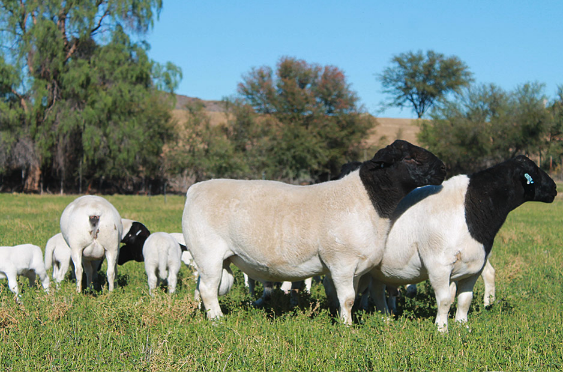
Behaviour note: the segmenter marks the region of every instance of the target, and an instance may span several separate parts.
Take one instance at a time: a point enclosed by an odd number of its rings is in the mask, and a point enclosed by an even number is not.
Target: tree
[[[543,85],[536,83],[526,83],[511,92],[507,92],[492,84],[475,86],[466,89],[453,101],[446,102],[440,107],[432,111],[431,120],[423,120],[418,137],[421,142],[445,162],[452,173],[470,173],[490,166],[513,157],[518,154],[541,155],[544,151],[550,126],[550,117],[544,103],[546,99],[543,93]]]
[[[131,183],[135,177],[154,177],[162,173],[162,146],[171,133],[169,121],[172,102],[161,91],[173,92],[182,72],[172,64],[161,66],[148,59],[146,43],[131,41],[129,34],[143,35],[151,26],[155,15],[162,7],[162,0],[148,0],[86,1],[78,3],[62,0],[32,1],[1,0],[0,5],[0,42],[3,47],[0,57],[0,99],[4,114],[0,117],[1,147],[4,161],[0,166],[5,172],[18,167],[27,172],[25,191],[37,191],[41,180],[48,184],[58,178],[62,190],[66,181],[73,184],[77,178],[89,182],[97,178],[116,179]],[[28,158],[19,163],[14,161],[18,144],[29,144]]]
[[[238,92],[242,99],[242,103],[248,105],[258,114],[262,124],[268,127],[270,135],[269,141],[260,143],[260,148],[268,160],[264,165],[268,177],[291,180],[317,181],[324,177],[330,177],[338,174],[341,164],[347,160],[358,158],[367,133],[374,125],[373,119],[358,106],[358,98],[346,81],[344,72],[333,66],[324,66],[289,57],[283,57],[279,61],[275,72],[268,66],[252,69],[238,86]],[[239,127],[236,115],[233,124],[235,129]]]
[[[186,177],[193,183],[212,178],[224,177],[233,178],[241,178],[247,170],[247,164],[237,156],[236,148],[232,141],[227,138],[230,131],[226,124],[220,124],[213,126],[200,100],[186,105],[185,120],[177,123],[176,137],[166,147],[167,170],[173,174],[181,174]]]
[[[451,92],[459,92],[462,87],[468,86],[472,80],[472,74],[464,63],[455,56],[446,57],[429,49],[424,56],[423,51],[402,53],[392,58],[390,67],[386,68],[377,78],[383,86],[383,93],[391,95],[392,99],[383,105],[400,107],[411,106],[419,119],[441,98]]]

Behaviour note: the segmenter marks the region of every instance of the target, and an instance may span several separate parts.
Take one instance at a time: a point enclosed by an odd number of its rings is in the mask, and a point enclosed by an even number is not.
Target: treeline
[[[510,91],[506,91],[493,84],[475,84],[465,89],[449,101],[444,101],[433,109],[428,120],[423,120],[418,137],[421,143],[442,159],[447,165],[451,174],[468,173],[487,167],[520,154],[524,154],[536,160],[543,169],[553,172],[560,172],[563,159],[563,87],[559,87],[555,98],[549,100],[544,91],[544,85],[539,83],[525,83]]]
[[[186,108],[186,117],[176,123],[172,117],[176,89],[182,76],[181,70],[172,63],[158,64],[148,58],[148,44],[140,40],[162,7],[161,0],[84,1],[78,6],[72,2],[57,0],[47,2],[0,0],[0,191],[68,193],[161,193],[169,191],[183,192],[191,183],[216,177],[276,179],[294,183],[314,183],[335,178],[344,162],[370,157],[375,149],[368,149],[367,139],[377,121],[363,109],[339,67],[314,64],[296,58],[282,57],[275,68],[264,66],[251,69],[242,79],[233,96],[224,100],[227,122],[213,125],[201,104],[193,103]],[[537,156],[545,169],[560,167],[563,154],[561,146],[563,90],[551,101],[546,96],[540,83],[525,84],[509,93],[493,85],[474,85],[468,67],[457,58],[430,51],[397,55],[378,78],[394,106],[411,106],[419,118],[429,117],[421,123],[420,142],[443,159],[452,173],[473,171],[521,153]]]

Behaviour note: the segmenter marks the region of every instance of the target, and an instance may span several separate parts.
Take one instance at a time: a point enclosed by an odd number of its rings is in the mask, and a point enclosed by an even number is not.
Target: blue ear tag
[[[530,185],[528,184],[533,184],[534,182],[532,177],[527,173],[524,174],[526,175],[524,175],[527,180],[527,184]]]

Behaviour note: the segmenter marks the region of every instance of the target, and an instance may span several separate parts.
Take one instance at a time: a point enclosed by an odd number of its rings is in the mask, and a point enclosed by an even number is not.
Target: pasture
[[[373,312],[354,312],[354,326],[346,326],[330,313],[321,283],[314,283],[311,295],[301,294],[298,308],[289,309],[289,299],[277,291],[267,308],[255,309],[249,304],[260,295],[259,287],[255,299],[248,296],[240,271],[235,270],[236,282],[232,292],[220,299],[225,318],[211,323],[193,301],[194,280],[189,268],[182,266],[176,294],[171,296],[160,290],[153,299],[149,295],[143,263],[129,262],[118,269],[116,290],[110,294],[105,283],[105,263],[99,276],[106,289],[76,294],[74,282],[68,276],[59,289],[46,294],[40,287],[30,288],[24,278],[20,279],[23,304],[17,304],[4,279],[0,281],[0,371],[126,370],[131,371],[200,370],[297,371],[310,370],[323,371],[414,370],[445,371],[462,370],[543,371],[563,369],[563,201],[559,196],[553,204],[527,203],[512,212],[495,240],[491,261],[496,270],[496,303],[488,309],[483,306],[483,281],[477,282],[467,327],[450,321],[449,334],[440,334],[433,323],[436,312],[435,300],[428,285],[419,285],[419,295],[414,299],[400,298],[401,314],[392,320]],[[49,238],[60,231],[59,222],[62,211],[76,196],[0,194],[0,246],[30,243],[44,247]],[[143,222],[152,231],[180,232],[184,197],[106,196],[123,217]]]

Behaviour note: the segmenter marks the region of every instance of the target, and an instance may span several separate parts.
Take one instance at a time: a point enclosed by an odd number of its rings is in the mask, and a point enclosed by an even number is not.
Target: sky
[[[387,99],[376,76],[391,65],[392,57],[401,53],[432,50],[447,56],[456,56],[468,66],[477,84],[493,83],[508,91],[528,82],[545,83],[545,93],[550,99],[555,97],[558,85],[563,85],[563,1],[481,0],[417,0],[406,1],[398,0],[347,1],[317,0],[216,0],[210,1],[164,0],[162,10],[152,29],[144,38],[150,45],[149,57],[158,63],[172,62],[182,69],[183,78],[175,93],[207,100],[219,100],[236,94],[237,85],[253,67],[269,66],[275,69],[280,57],[287,56],[322,65],[333,65],[344,71],[347,81],[367,111],[379,117],[416,118],[411,109],[390,108],[382,111],[381,102]]]

